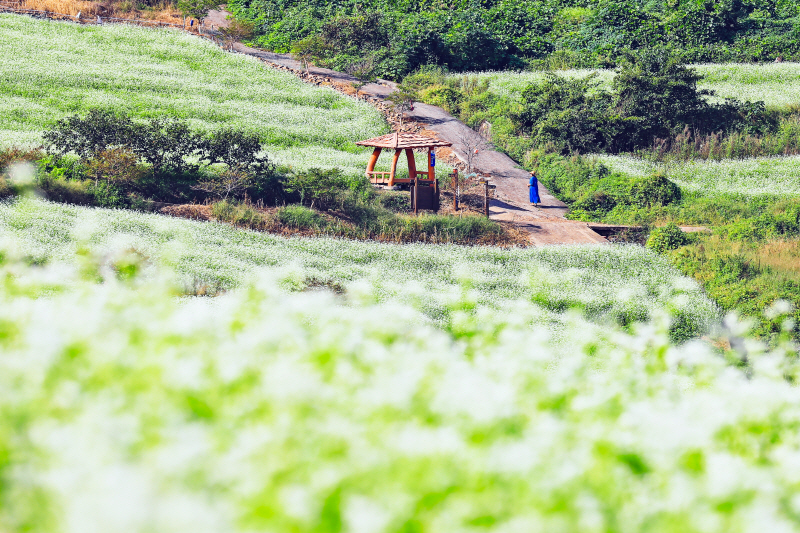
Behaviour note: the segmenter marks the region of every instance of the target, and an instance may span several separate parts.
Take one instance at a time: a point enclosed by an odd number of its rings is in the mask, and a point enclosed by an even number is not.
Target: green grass
[[[339,167],[351,174],[363,173],[368,152],[354,146],[356,141],[387,132],[387,127],[380,114],[371,106],[328,89],[305,84],[291,74],[271,69],[254,58],[225,52],[209,41],[177,31],[149,29],[122,25],[93,26],[40,20],[14,15],[0,15],[0,145],[35,146],[41,142],[41,133],[60,118],[96,107],[122,111],[136,118],[161,116],[183,118],[199,130],[213,130],[220,127],[235,127],[257,133],[269,146],[269,153],[277,162],[301,169],[313,167]],[[379,162],[388,170],[388,157]]]

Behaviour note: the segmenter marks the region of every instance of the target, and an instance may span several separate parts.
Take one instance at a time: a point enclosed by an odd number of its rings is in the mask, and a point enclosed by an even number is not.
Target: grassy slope
[[[465,275],[474,291],[474,301],[499,308],[511,305],[520,298],[534,301],[553,311],[553,321],[567,307],[581,307],[592,320],[625,322],[644,319],[658,308],[675,307],[699,331],[716,318],[717,310],[694,283],[682,277],[657,255],[637,247],[563,247],[505,250],[496,248],[417,245],[402,246],[329,239],[290,239],[235,229],[225,225],[189,221],[125,211],[81,208],[34,201],[0,203],[0,237],[13,240],[20,252],[38,262],[74,257],[75,250],[82,246],[101,257],[116,249],[135,249],[155,263],[166,262],[179,270],[183,284],[225,289],[242,284],[254,271],[266,268],[301,288],[309,283],[333,286],[360,281],[387,287],[383,292],[386,300],[418,300],[436,321],[448,313],[447,300],[464,289],[459,280]]]
[[[71,209],[37,202],[1,210],[13,233],[42,243],[69,265],[38,269],[13,261],[0,243],[0,480],[0,523],[5,530],[35,533],[390,532],[570,532],[747,533],[800,531],[797,509],[800,402],[799,365],[782,351],[764,353],[758,341],[736,344],[749,350],[749,371],[737,371],[704,342],[670,345],[662,322],[653,323],[631,335],[568,315],[560,334],[568,343],[553,342],[551,312],[523,298],[497,307],[476,306],[470,283],[481,291],[492,271],[531,274],[531,289],[551,280],[576,284],[604,263],[604,279],[635,287],[641,277],[669,291],[671,271],[657,257],[636,249],[607,247],[515,251],[385,246],[308,239],[285,241],[214,226],[113,212]],[[308,268],[347,265],[347,273],[397,268],[374,282],[352,281],[341,298],[326,291],[286,294],[294,276],[273,268],[255,274],[253,282],[218,298],[178,298],[171,284],[128,277],[137,267],[123,234],[159,234],[166,243],[148,249],[174,259],[197,251],[181,249],[182,236],[202,237],[209,254],[222,259],[214,268],[236,272],[237,265],[298,260]],[[448,265],[444,276],[459,277],[462,284],[442,287],[452,313],[438,328],[424,319],[430,294],[413,283]],[[69,229],[88,238],[89,253],[74,254]],[[386,301],[387,289],[408,295],[407,302]]]
[[[355,148],[354,141],[386,132],[387,127],[379,113],[369,105],[346,97],[334,91],[305,84],[289,74],[266,68],[254,58],[224,52],[211,42],[177,31],[148,29],[118,25],[88,26],[38,20],[14,15],[0,15],[0,143],[4,145],[37,145],[41,140],[40,133],[61,117],[95,107],[124,111],[136,117],[170,116],[188,119],[196,128],[210,130],[223,126],[235,126],[256,132],[271,146],[270,154],[281,162],[299,168],[339,166],[351,173],[361,173],[366,160],[365,150]]]
[[[699,160],[670,162],[669,164],[659,164],[624,156],[599,155],[598,158],[611,169],[632,176],[644,176],[660,171],[683,189],[710,195],[716,195],[729,193],[748,196],[774,195],[779,196],[800,196],[800,157],[796,156],[784,157],[750,158],[743,160]]]
[[[800,93],[800,63],[782,62],[784,63],[750,64],[729,63],[717,64],[698,64],[693,66],[705,79],[698,84],[699,88],[713,90],[719,98],[733,98],[752,101],[763,100],[768,107],[778,108],[797,103]],[[481,78],[491,78],[491,89],[499,95],[511,95],[521,90],[529,83],[541,80],[544,76],[544,72],[481,72],[468,75],[476,75]],[[611,70],[598,69],[555,70],[558,75],[573,77],[584,77],[593,73],[597,74],[597,79],[607,86],[611,84],[615,73]]]
[[[563,199],[581,200],[573,213],[583,219],[625,224],[663,224],[672,220],[680,224],[713,226],[715,235],[696,235],[689,244],[671,252],[671,261],[683,272],[701,282],[707,293],[726,310],[736,311],[754,320],[759,334],[768,339],[779,333],[782,325],[763,316],[763,310],[777,300],[788,300],[794,307],[794,335],[800,340],[800,281],[795,263],[800,249],[798,207],[800,192],[798,184],[798,157],[792,156],[739,159],[681,161],[669,160],[669,164],[657,165],[632,157],[597,155],[600,160],[617,172],[602,180],[578,159],[561,161],[550,168],[540,168],[546,183],[560,175],[567,191],[584,190],[579,195],[565,191]],[[764,101],[779,112],[796,103],[800,64],[792,63],[763,65],[699,65],[698,70],[708,77],[704,87],[718,90],[721,96],[737,96]],[[647,206],[631,201],[629,188],[634,178],[648,175],[659,170],[683,189],[683,201],[665,206]],[[520,88],[544,75],[540,72],[516,73],[485,73],[477,75],[490,80],[491,90],[511,99]],[[529,144],[511,134],[509,138],[502,138],[506,110],[498,109],[492,117],[499,126],[500,142],[519,157],[529,149]],[[601,71],[598,76],[602,83],[610,83],[613,72]],[[591,72],[571,70],[557,73],[569,76],[585,76]],[[790,123],[775,136],[794,135],[793,128]],[[551,190],[557,190],[556,183],[550,182]],[[526,164],[536,163],[526,156]]]

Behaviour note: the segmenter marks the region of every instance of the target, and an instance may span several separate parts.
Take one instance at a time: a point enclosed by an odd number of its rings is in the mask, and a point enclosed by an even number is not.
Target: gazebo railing
[[[391,172],[366,171],[368,177],[373,184],[383,184],[387,183],[391,176]]]
[[[391,176],[392,172],[376,171],[368,171],[366,173],[372,184],[387,184]],[[416,171],[416,177],[421,181],[430,181],[429,174],[427,171]],[[395,182],[402,183],[411,183],[414,181],[414,177],[410,176],[407,178],[399,178],[395,175]]]

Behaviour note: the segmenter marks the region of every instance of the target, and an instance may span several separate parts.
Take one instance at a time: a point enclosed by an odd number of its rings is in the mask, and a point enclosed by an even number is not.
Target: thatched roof
[[[363,146],[392,149],[420,148],[441,147],[447,147],[452,146],[452,143],[414,133],[402,132],[400,133],[396,132],[374,138],[357,142],[356,145]]]

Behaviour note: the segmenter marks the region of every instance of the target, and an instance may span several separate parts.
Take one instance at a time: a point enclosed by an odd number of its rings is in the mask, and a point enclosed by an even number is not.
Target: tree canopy
[[[633,50],[664,48],[680,52],[683,62],[735,60],[746,61],[800,58],[800,6],[787,0],[651,0],[647,2],[628,0],[454,0],[447,2],[439,0],[233,0],[227,5],[237,16],[255,22],[261,46],[280,52],[288,52],[294,43],[310,36],[318,36],[328,45],[323,58],[329,66],[344,70],[351,64],[369,58],[373,76],[398,79],[424,65],[439,65],[454,71],[518,68],[537,64],[581,67],[616,66]]]

